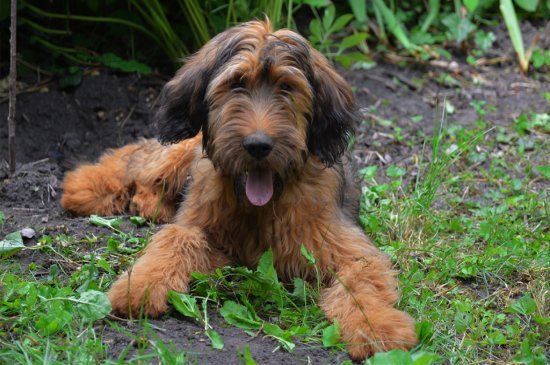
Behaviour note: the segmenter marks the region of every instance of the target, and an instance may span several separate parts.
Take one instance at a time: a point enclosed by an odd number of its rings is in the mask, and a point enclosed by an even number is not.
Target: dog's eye
[[[245,82],[243,78],[241,77],[240,77],[233,79],[230,83],[230,88],[232,89],[236,89],[245,88]]]
[[[293,87],[287,83],[283,83],[280,85],[280,89],[283,91],[287,92],[291,92],[293,91]]]

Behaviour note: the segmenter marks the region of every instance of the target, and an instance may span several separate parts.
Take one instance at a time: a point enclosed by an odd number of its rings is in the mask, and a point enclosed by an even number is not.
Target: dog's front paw
[[[351,358],[355,360],[362,360],[371,355],[377,352],[388,351],[395,349],[408,350],[414,347],[418,341],[417,340],[414,321],[408,314],[393,308],[378,308],[369,318],[365,318],[365,313],[357,313],[349,317],[341,324],[343,337],[348,343],[348,350]]]
[[[167,309],[167,288],[162,284],[148,280],[147,276],[136,273],[124,273],[113,285],[109,291],[108,296],[111,303],[113,312],[121,315],[134,317],[142,315],[146,315],[150,317],[157,317],[163,314]]]

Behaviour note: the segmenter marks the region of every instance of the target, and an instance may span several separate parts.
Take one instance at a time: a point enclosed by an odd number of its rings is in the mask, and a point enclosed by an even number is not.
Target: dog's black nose
[[[259,160],[265,158],[270,153],[273,148],[273,142],[272,138],[261,132],[255,132],[245,138],[243,142],[243,146],[247,151],[250,155]]]

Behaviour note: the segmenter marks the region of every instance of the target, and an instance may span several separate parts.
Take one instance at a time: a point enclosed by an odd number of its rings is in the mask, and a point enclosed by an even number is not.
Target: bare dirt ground
[[[99,237],[109,234],[107,229],[90,225],[87,218],[73,217],[61,209],[59,204],[64,170],[79,160],[94,160],[107,148],[117,147],[141,137],[155,137],[155,127],[150,121],[159,92],[165,80],[116,74],[106,71],[100,71],[84,77],[82,84],[72,91],[62,91],[53,83],[45,85],[33,92],[19,94],[17,101],[17,173],[10,177],[7,172],[7,123],[0,124],[0,198],[0,209],[7,217],[0,236],[27,227],[33,227],[39,236],[65,233],[79,238],[93,234]],[[383,59],[377,60],[377,66],[368,70],[350,70],[341,72],[355,90],[357,100],[365,115],[365,122],[360,126],[354,149],[354,155],[360,165],[413,165],[415,156],[421,156],[423,139],[433,133],[436,100],[445,98],[454,108],[454,113],[448,115],[447,123],[469,128],[477,118],[470,104],[473,100],[484,100],[497,108],[487,114],[486,119],[495,125],[508,125],[522,112],[548,112],[548,104],[543,94],[549,91],[549,76],[540,75],[536,78],[523,76],[518,71],[512,49],[503,34],[498,34],[496,54],[507,58],[499,64],[474,67],[466,64],[464,55],[459,53],[453,63],[438,65],[407,63],[402,67]],[[156,333],[159,338],[186,352],[199,363],[224,364],[237,362],[237,350],[247,344],[254,359],[260,363],[341,363],[348,355],[299,344],[293,354],[278,350],[276,340],[259,337],[252,338],[239,329],[224,326],[222,318],[213,313],[211,320],[225,340],[226,349],[221,352],[211,348],[207,339],[196,335],[201,329],[198,324],[176,315],[150,321],[158,329]],[[100,324],[111,355],[116,357],[131,341],[126,335],[110,326]],[[14,257],[23,267],[33,262],[47,270],[50,265],[58,262],[57,258],[37,251],[23,251]],[[136,323],[120,322],[120,327],[135,333],[138,327]],[[8,105],[5,101],[0,104],[0,120],[6,119]],[[146,228],[133,228],[135,236],[146,235]],[[458,82],[452,85],[442,81],[447,74]],[[36,245],[37,238],[25,240],[27,245]],[[66,265],[65,270],[69,273],[76,268]],[[84,252],[88,247],[73,247]],[[100,239],[98,245],[106,245],[105,240]],[[403,139],[396,138],[396,131],[402,135]]]

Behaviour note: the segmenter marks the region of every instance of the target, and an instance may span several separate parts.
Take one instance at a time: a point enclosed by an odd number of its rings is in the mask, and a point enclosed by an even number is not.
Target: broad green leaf
[[[5,258],[9,257],[22,250],[25,246],[23,243],[23,239],[20,232],[16,231],[9,234],[2,240],[0,242],[0,258]]]
[[[490,344],[497,345],[502,345],[507,343],[507,341],[506,337],[501,331],[497,330],[495,330],[488,334],[487,335],[487,339]]]
[[[341,342],[340,341],[341,337],[341,333],[338,321],[335,320],[333,324],[323,329],[323,335],[322,340],[323,346],[327,347],[331,347],[336,345]]]
[[[401,350],[392,350],[392,351],[381,353],[376,353],[374,356],[367,360],[366,365],[414,365],[412,357],[409,353]]]
[[[399,167],[395,165],[391,165],[386,171],[386,175],[389,177],[393,177],[394,178],[403,176],[406,172],[405,168]]]
[[[432,338],[433,334],[433,324],[427,321],[423,321],[416,324],[416,330],[420,343],[425,344],[429,344]]]
[[[531,314],[535,312],[536,308],[536,303],[530,295],[531,294],[527,294],[513,303],[507,308],[507,311],[514,313],[520,314],[526,316]]]
[[[463,42],[467,38],[470,33],[476,29],[476,27],[467,17],[462,17],[455,13],[453,13],[446,16],[441,20],[443,24],[447,27],[448,31],[447,33],[449,38],[458,42]]]
[[[441,358],[440,356],[434,353],[427,352],[423,351],[418,351],[420,352],[413,353],[411,356],[413,360],[413,364],[416,365],[429,365],[437,363]]]
[[[140,226],[146,223],[147,220],[145,218],[138,216],[133,216],[129,218],[129,219],[132,224],[136,226]]]
[[[259,329],[262,325],[262,321],[258,319],[256,315],[251,312],[248,308],[242,305],[232,301],[225,301],[224,304],[220,310],[220,313],[228,323],[237,327],[245,329]]]
[[[273,283],[278,283],[278,279],[276,271],[273,266],[273,253],[271,248],[265,252],[261,257],[258,264],[257,271],[262,274],[267,278],[271,279]]]
[[[278,325],[270,323],[264,323],[262,328],[264,333],[276,339],[282,345],[285,350],[289,351],[293,351],[296,345],[290,341],[290,334],[281,329]]]
[[[530,59],[532,64],[535,69],[538,69],[545,65],[545,63],[550,62],[550,50],[549,50],[545,52],[541,49],[539,48],[535,48],[531,55],[531,59]]]
[[[39,316],[35,323],[37,327],[41,333],[48,336],[57,332],[60,330],[73,320],[72,314],[67,311],[63,309],[61,305],[56,306],[52,306],[46,314]]]
[[[307,295],[305,283],[303,279],[299,278],[295,278],[294,281],[294,289],[291,295],[295,298],[301,303],[306,303],[307,297]]]
[[[122,224],[122,220],[121,218],[117,218],[109,219],[96,215],[91,215],[89,219],[89,222],[94,225],[109,228],[114,230],[118,230],[120,227],[121,222]]]
[[[434,44],[439,40],[430,33],[419,31],[421,30],[412,30],[411,33],[410,38],[411,42],[418,45],[430,44]]]
[[[367,20],[366,3],[366,1],[362,0],[348,0],[350,6],[357,22],[361,24],[366,24]]]
[[[455,328],[458,333],[464,333],[470,325],[472,322],[472,315],[466,312],[460,311],[455,314],[454,323]]]
[[[534,12],[537,8],[539,4],[539,0],[514,0],[515,3],[520,7],[526,11],[530,12]]]
[[[224,348],[224,344],[223,340],[219,334],[215,331],[210,329],[205,332],[207,336],[211,341],[212,347],[215,349],[222,349]]]
[[[550,180],[550,166],[538,166],[537,165],[536,170],[547,179]]]
[[[98,60],[106,66],[120,71],[127,72],[136,72],[143,75],[147,75],[151,73],[151,68],[148,66],[135,60],[125,60],[118,56],[112,53],[107,53],[98,57]]]
[[[332,33],[332,25],[334,21],[335,15],[336,9],[335,11],[335,6],[331,4],[331,5],[326,8],[325,8],[323,16],[323,26],[326,31],[331,31]]]
[[[345,37],[341,42],[339,46],[340,51],[356,46],[360,44],[364,41],[366,40],[368,35],[366,33],[360,32],[362,33],[356,33],[352,35]]]
[[[89,290],[81,294],[77,307],[78,312],[83,319],[88,322],[93,322],[97,320],[102,319],[110,313],[112,309],[111,304],[108,298],[106,293],[94,290]]]
[[[312,37],[309,37],[315,39],[316,41],[320,41],[322,39],[322,35],[321,24],[319,20],[315,19],[310,22],[309,27],[310,32]]]
[[[369,166],[362,168],[359,170],[359,174],[364,180],[369,181],[369,180],[374,178],[378,170],[378,166],[374,165],[373,166]]]
[[[200,310],[194,297],[186,293],[180,293],[173,291],[169,291],[168,296],[168,302],[173,305],[176,310],[180,313],[186,316],[197,319],[198,321],[202,321],[202,316]]]
[[[353,19],[353,15],[349,14],[345,14],[340,16],[339,16],[334,23],[331,30],[333,32],[337,32],[341,30],[343,28]]]
[[[361,52],[348,52],[336,55],[335,60],[348,70],[353,66],[354,68],[361,69],[368,69],[372,68],[375,64],[367,55]]]
[[[464,5],[468,11],[468,12],[473,13],[477,8],[479,4],[479,0],[465,0],[463,1]]]
[[[31,308],[36,305],[37,300],[38,296],[38,291],[35,284],[33,283],[27,283],[27,290],[25,298],[25,302],[28,307]]]
[[[480,30],[475,33],[475,35],[474,40],[477,48],[484,53],[485,53],[491,48],[493,44],[496,39],[496,37],[493,32],[485,32],[481,30]]]

